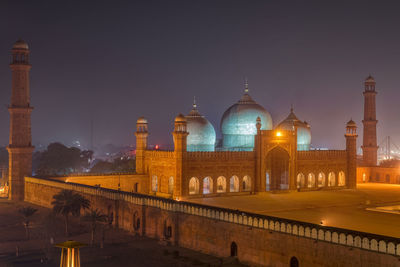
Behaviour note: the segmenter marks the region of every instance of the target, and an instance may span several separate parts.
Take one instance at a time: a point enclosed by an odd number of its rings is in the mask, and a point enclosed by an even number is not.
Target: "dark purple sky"
[[[362,137],[363,80],[371,73],[377,81],[378,144],[387,134],[400,145],[400,91],[399,85],[400,55],[400,25],[399,6],[395,2],[367,1],[255,1],[140,1],[13,1],[0,1],[0,98],[2,105],[0,112],[0,145],[8,144],[9,117],[6,106],[9,102],[11,92],[10,51],[12,44],[20,37],[27,41],[31,49],[31,103],[35,107],[32,117],[33,144],[61,141],[69,145],[74,139],[88,145],[90,137],[90,119],[94,120],[94,141],[96,145],[109,143],[120,144],[134,143],[135,120],[140,116],[148,117],[151,143],[170,143],[174,117],[180,112],[187,114],[191,108],[193,96],[197,98],[200,112],[210,120],[219,133],[220,119],[224,111],[241,97],[243,90],[243,78],[248,77],[251,96],[271,113],[275,125],[287,116],[292,102],[299,118],[311,124],[313,145],[319,147],[344,148],[344,124],[352,117],[357,123]]]

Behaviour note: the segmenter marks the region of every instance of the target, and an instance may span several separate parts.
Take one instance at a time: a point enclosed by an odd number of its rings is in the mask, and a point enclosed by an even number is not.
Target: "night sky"
[[[68,145],[74,140],[80,140],[84,146],[90,143],[90,120],[94,122],[94,145],[115,144],[133,144],[136,118],[144,115],[149,121],[150,143],[172,144],[173,119],[179,112],[186,114],[191,110],[193,95],[197,99],[199,111],[209,119],[220,136],[220,119],[224,111],[243,95],[243,80],[247,76],[251,96],[271,113],[275,126],[286,117],[293,103],[297,117],[310,123],[312,132],[312,143],[315,147],[344,148],[345,123],[352,117],[359,126],[358,146],[362,143],[363,81],[371,73],[377,82],[378,144],[387,134],[400,146],[400,90],[399,86],[400,54],[400,24],[399,7],[396,2],[372,1],[231,1],[2,1],[0,5],[0,122],[0,145],[8,144],[9,126],[9,115],[6,107],[9,103],[11,93],[10,48],[19,37],[27,41],[31,50],[31,103],[35,108],[32,114],[33,143],[46,145],[50,142],[60,141]]]

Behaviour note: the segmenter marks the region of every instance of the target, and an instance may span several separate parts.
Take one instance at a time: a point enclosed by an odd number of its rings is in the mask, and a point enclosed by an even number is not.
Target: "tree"
[[[87,150],[82,151],[78,148],[74,147],[67,147],[60,143],[52,143],[48,145],[46,150],[42,152],[38,152],[34,153],[34,162],[33,166],[36,167],[35,173],[41,176],[45,176],[66,175],[72,172],[82,172],[88,169],[91,160],[93,155],[93,151]]]
[[[100,160],[91,168],[90,172],[95,173],[102,173],[123,172],[134,172],[135,170],[135,159],[126,157],[121,157],[123,158],[117,158],[112,162],[111,162]]]
[[[89,222],[91,223],[91,246],[93,246],[94,242],[94,237],[98,222],[99,223],[105,223],[107,220],[107,216],[103,214],[97,209],[93,210],[92,208],[90,211],[85,214],[84,219]]]
[[[53,210],[55,214],[59,214],[63,216],[65,220],[65,232],[67,237],[69,234],[68,228],[69,218],[69,214],[77,217],[80,216],[81,209],[86,209],[90,207],[90,201],[81,195],[70,190],[62,190],[57,194],[53,196],[53,200],[51,204],[53,205]]]
[[[26,206],[19,209],[19,213],[23,216],[23,224],[25,228],[26,233],[26,237],[29,241],[30,238],[29,227],[31,215],[32,217],[37,211],[37,209],[30,206]]]

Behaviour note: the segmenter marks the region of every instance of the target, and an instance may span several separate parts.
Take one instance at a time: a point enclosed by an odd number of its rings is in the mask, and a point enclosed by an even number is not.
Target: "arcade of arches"
[[[208,194],[218,193],[241,192],[247,192],[251,191],[251,180],[250,176],[246,175],[240,180],[238,176],[234,175],[229,178],[229,186],[227,186],[227,179],[223,176],[219,176],[216,180],[216,187],[214,190],[214,180],[211,176],[204,177],[201,182],[198,177],[194,177],[190,178],[189,183],[189,195]]]

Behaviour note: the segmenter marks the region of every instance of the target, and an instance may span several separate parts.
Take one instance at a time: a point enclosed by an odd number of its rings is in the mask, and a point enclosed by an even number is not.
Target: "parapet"
[[[346,152],[348,152],[345,150],[312,150],[308,151],[298,151],[297,154],[297,159],[300,160],[336,160],[341,159],[345,160],[347,156]]]

